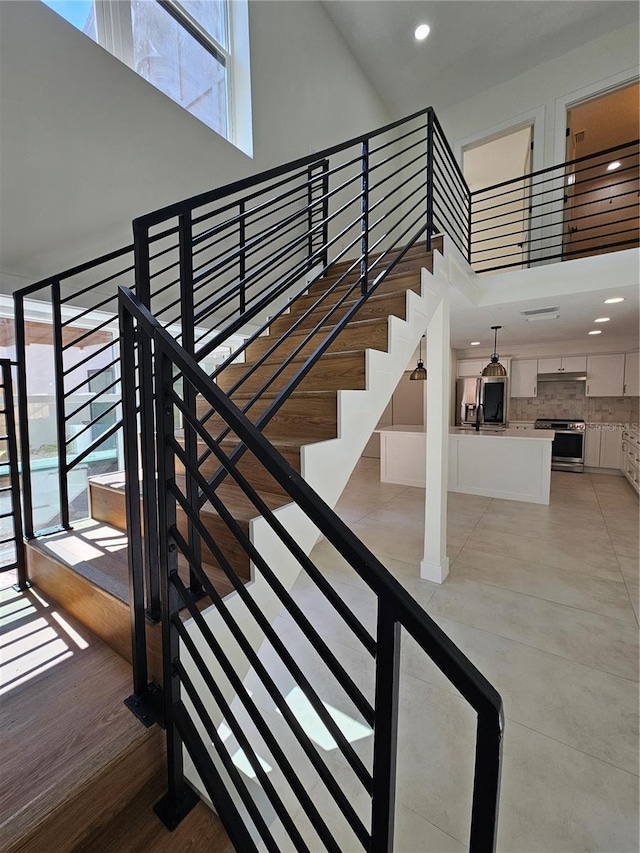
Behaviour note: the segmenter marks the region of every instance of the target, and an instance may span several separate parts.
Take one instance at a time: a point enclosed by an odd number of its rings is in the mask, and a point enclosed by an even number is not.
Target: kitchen
[[[514,470],[513,459],[506,464],[506,438],[541,438],[552,430],[551,470],[623,475],[637,494],[640,487],[640,443],[638,436],[640,383],[637,344],[632,338],[617,337],[625,352],[605,352],[591,344],[591,353],[577,352],[579,344],[570,342],[512,345],[513,356],[499,357],[498,367],[503,367],[505,376],[482,376],[483,372],[495,367],[497,361],[465,357],[474,350],[452,350],[452,390],[450,448],[450,490],[548,503],[544,495],[544,479],[533,483],[541,463],[530,456],[542,452],[541,445],[522,445],[519,457],[529,457],[529,466],[522,461],[522,476],[528,488],[507,488],[508,473]],[[372,441],[364,455],[381,455],[381,480],[421,486],[424,418],[421,414],[423,393],[416,389],[412,409],[409,404],[411,389],[407,373],[397,395],[379,425],[379,452]],[[483,443],[481,454],[475,449],[466,452],[466,458],[475,460],[473,467],[483,466],[482,478],[498,469],[502,491],[483,483],[467,490],[456,481],[460,440],[473,436],[494,438],[490,444]],[[487,455],[491,444],[504,441],[494,460]],[[498,327],[492,327],[495,358]]]

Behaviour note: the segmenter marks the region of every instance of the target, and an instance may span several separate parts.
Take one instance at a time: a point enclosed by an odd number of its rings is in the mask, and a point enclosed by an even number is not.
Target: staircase
[[[157,807],[167,826],[177,825],[195,802],[184,780],[216,809],[236,850],[309,849],[296,826],[290,795],[272,783],[257,757],[255,739],[261,739],[326,849],[339,853],[330,820],[306,794],[303,781],[251,702],[244,680],[257,675],[363,849],[392,849],[400,632],[403,628],[456,686],[478,714],[478,742],[471,826],[472,850],[494,849],[502,719],[499,696],[330,509],[334,506],[429,322],[428,283],[448,286],[433,233],[442,233],[464,250],[468,192],[431,108],[365,136],[296,162],[141,217],[134,222],[134,245],[17,293],[19,381],[26,401],[24,298],[43,291],[51,294],[54,322],[61,530],[38,536],[29,546],[29,578],[133,663],[134,707],[148,717],[156,695],[147,685],[150,677],[161,685],[168,760],[168,794]],[[106,386],[122,390],[114,423],[105,424],[99,415],[81,430],[101,429],[87,446],[70,453],[69,423],[81,408],[66,399],[85,383],[67,389],[66,350],[94,334],[93,329],[73,339],[63,314],[68,299],[116,284],[121,289],[99,303],[119,312],[121,375]],[[371,762],[356,752],[297,661],[305,657],[273,630],[274,620],[283,609],[294,620],[331,679],[373,734]],[[363,788],[371,816],[356,811],[259,656],[266,642],[275,652]],[[343,665],[290,591],[303,571],[373,660],[366,685]],[[91,478],[91,519],[70,527],[69,475],[122,426],[126,473]],[[378,625],[363,626],[308,555],[322,536],[348,564],[377,601]],[[225,745],[227,728],[246,757],[263,793],[256,800]],[[247,336],[244,344],[207,375],[201,365],[234,335]],[[123,566],[125,540],[128,570],[108,593],[97,582],[102,567]],[[28,468],[24,470],[26,533],[32,534],[32,487]],[[269,831],[271,809],[289,840],[281,847]],[[29,452],[28,418],[23,407],[20,429],[24,459]],[[74,318],[91,318],[89,307]]]

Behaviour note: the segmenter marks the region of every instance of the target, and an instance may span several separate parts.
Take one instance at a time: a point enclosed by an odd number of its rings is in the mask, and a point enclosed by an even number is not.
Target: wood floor
[[[193,850],[225,851],[232,850],[217,817],[202,804],[170,835],[150,808],[164,792],[164,732],[157,726],[146,729],[122,703],[132,690],[130,665],[60,607],[34,588],[22,594],[10,588],[0,591],[0,730],[1,734],[0,805],[0,849],[6,853],[69,853],[73,851]],[[132,832],[137,840],[130,847],[123,839]]]

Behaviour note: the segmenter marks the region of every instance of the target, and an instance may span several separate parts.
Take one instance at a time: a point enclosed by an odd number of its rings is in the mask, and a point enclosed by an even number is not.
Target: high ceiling
[[[434,3],[418,0],[323,0],[324,7],[367,76],[395,118],[430,105],[439,111],[460,102],[602,35],[638,21],[639,3],[614,0],[442,0]],[[432,32],[424,42],[417,42],[412,34],[419,23],[428,23]]]

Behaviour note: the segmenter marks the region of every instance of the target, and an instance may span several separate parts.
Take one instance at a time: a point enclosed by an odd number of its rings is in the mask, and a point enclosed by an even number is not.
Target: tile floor
[[[506,719],[498,849],[504,853],[574,852],[632,853],[638,849],[638,499],[623,477],[553,472],[551,505],[543,506],[450,493],[448,514],[450,575],[441,586],[417,578],[422,549],[423,490],[379,483],[377,460],[361,460],[336,509],[340,515],[502,694]],[[467,704],[409,637],[403,636],[395,851],[402,853],[467,850],[472,779],[475,719]],[[293,590],[319,632],[365,694],[372,699],[372,660],[306,576],[300,576]],[[339,688],[328,682],[326,671],[284,610],[275,623],[281,638],[299,651],[308,675],[327,705],[346,715],[340,724],[365,764],[371,761],[372,734]],[[351,609],[371,631],[375,628],[375,598],[325,540],[315,547],[311,557]],[[331,826],[344,853],[361,849],[303,755],[292,747],[288,755],[307,783],[314,802],[332,810]],[[366,822],[369,801],[322,724],[317,738],[327,764],[349,793],[350,801]],[[254,675],[245,681],[271,728],[285,742],[284,720]],[[292,707],[297,701],[294,681],[266,643],[261,652]],[[321,849],[301,809],[295,817],[312,850]],[[284,834],[279,841],[284,852],[291,847]],[[312,730],[314,714],[306,712],[307,727]],[[257,752],[269,756],[264,744]]]

